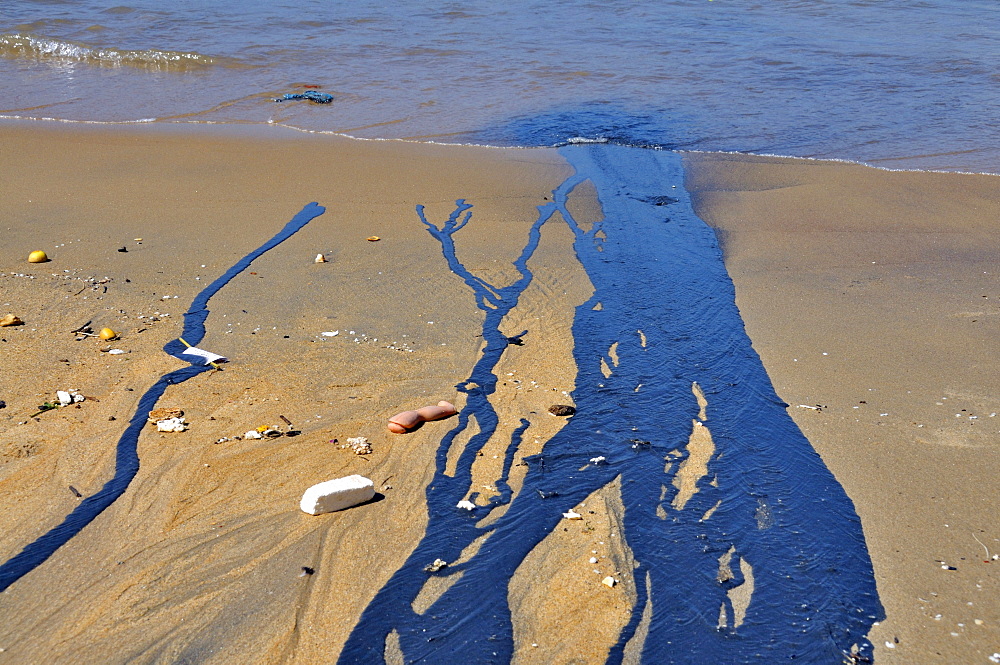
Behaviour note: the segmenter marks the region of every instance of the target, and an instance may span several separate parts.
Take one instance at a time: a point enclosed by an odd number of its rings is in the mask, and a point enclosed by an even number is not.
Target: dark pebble
[[[567,405],[551,405],[548,410],[551,414],[558,416],[570,416],[575,415],[576,411],[575,407]]]
[[[2,400],[0,400],[0,409],[5,408],[6,406],[6,402]]]

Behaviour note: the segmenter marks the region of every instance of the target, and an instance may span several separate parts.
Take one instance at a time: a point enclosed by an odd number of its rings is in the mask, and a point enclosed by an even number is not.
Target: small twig
[[[92,322],[92,320],[88,320],[86,323],[76,329],[75,329],[69,332],[74,333],[79,333],[84,331],[89,327]]]
[[[74,487],[70,484],[69,489],[77,498],[82,498],[83,495]]]
[[[89,286],[90,285],[86,286],[76,293],[73,295],[75,296],[79,295],[81,293],[89,287]]]

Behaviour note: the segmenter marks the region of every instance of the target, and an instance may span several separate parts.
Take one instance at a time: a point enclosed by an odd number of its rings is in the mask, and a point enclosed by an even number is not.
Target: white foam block
[[[353,475],[347,477],[326,481],[313,486],[306,490],[301,500],[300,505],[301,510],[311,515],[315,515],[342,510],[371,500],[375,494],[373,481],[360,475]]]

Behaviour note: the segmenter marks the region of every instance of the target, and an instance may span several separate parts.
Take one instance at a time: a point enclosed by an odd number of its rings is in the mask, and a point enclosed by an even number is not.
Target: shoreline
[[[169,402],[187,405],[193,430],[182,434],[143,433],[139,447],[146,466],[119,506],[101,515],[86,540],[72,541],[21,590],[16,583],[0,600],[22,616],[0,635],[0,647],[39,630],[27,616],[39,604],[27,587],[55,590],[84,572],[70,562],[87,555],[106,562],[92,579],[86,607],[73,608],[72,592],[55,602],[70,618],[52,630],[53,645],[84,634],[95,656],[119,637],[148,657],[140,632],[173,630],[157,603],[207,611],[207,599],[249,593],[253,580],[270,585],[331,554],[329,541],[360,558],[315,581],[355,612],[382,586],[369,569],[389,576],[419,536],[423,521],[378,513],[379,503],[337,516],[357,531],[374,518],[394,551],[385,552],[369,537],[354,543],[285,509],[310,474],[309,459],[334,459],[344,473],[386,470],[396,511],[425,518],[422,495],[440,425],[402,438],[371,434],[377,455],[370,461],[329,446],[335,432],[378,431],[383,416],[411,406],[416,394],[449,400],[479,353],[481,315],[412,210],[422,202],[437,224],[467,195],[481,224],[471,226],[458,247],[479,276],[507,280],[525,224],[570,169],[554,149],[483,150],[422,143],[243,134],[241,125],[227,135],[140,123],[123,127],[10,128],[0,122],[0,149],[21,156],[5,201],[4,299],[28,325],[1,331],[17,349],[3,355],[6,398],[0,482],[16,505],[4,524],[3,561],[74,505],[75,498],[55,481],[88,491],[99,485],[113,459],[107,445],[145,380],[177,366],[158,349],[173,336],[179,310],[228,260],[271,234],[307,202],[317,200],[328,212],[226,289],[213,311],[205,347],[239,360],[228,368],[171,389]],[[1000,617],[961,613],[967,592],[987,595],[998,581],[992,565],[976,593],[966,588],[979,569],[939,570],[933,561],[970,559],[962,534],[942,536],[936,521],[950,509],[969,525],[990,515],[984,498],[996,493],[994,439],[975,434],[973,449],[931,440],[914,447],[906,429],[877,424],[848,425],[863,360],[897,345],[917,360],[879,363],[877,389],[888,393],[902,375],[911,390],[936,375],[917,363],[933,348],[939,374],[976,371],[977,380],[943,382],[941,396],[967,401],[987,423],[990,381],[983,366],[959,365],[965,349],[990,343],[996,305],[979,307],[973,334],[952,326],[965,288],[974,283],[995,303],[996,281],[972,282],[976,266],[995,265],[995,184],[985,176],[892,171],[822,160],[685,152],[689,185],[700,215],[719,234],[747,330],[789,412],[851,497],[864,525],[887,618],[871,635],[879,662],[934,662],[935,644],[944,656],[977,657],[991,647],[983,637]],[[546,229],[538,256],[538,293],[526,295],[527,311],[504,332],[515,335],[538,315],[551,322],[543,344],[528,347],[502,372],[529,372],[557,393],[573,391],[571,313],[586,297],[586,283],[561,232]],[[235,622],[262,662],[291,658],[302,663],[343,643],[348,626],[332,629],[322,603],[298,600],[298,586],[283,587],[281,607],[305,607],[303,620],[327,637],[256,633],[230,613],[210,616],[176,643],[227,648],[207,635]],[[212,441],[280,413],[310,425],[283,447],[212,445]],[[77,389],[99,399],[19,427],[12,413],[32,406],[35,385]],[[923,320],[906,308],[832,297],[840,287],[877,291],[881,304],[933,294],[924,307],[948,324],[927,331],[933,346],[912,332],[900,341],[894,327],[918,331]],[[618,625],[634,591],[623,585],[611,598],[581,587],[590,609],[576,608],[580,640],[589,625]],[[116,359],[66,333],[94,315],[124,330],[129,353]],[[560,624],[538,608],[549,601],[522,581],[511,591],[525,609],[518,647]],[[958,497],[976,465],[981,496],[927,508],[921,488],[930,483]],[[293,536],[254,542],[288,570],[277,571],[237,543],[261,523]],[[580,565],[570,553],[590,545],[589,536],[574,533],[530,566]],[[893,394],[880,412],[920,414],[927,394]],[[127,533],[136,543],[121,565],[100,530]],[[873,265],[858,258],[873,248],[870,223],[881,219],[892,224]],[[594,528],[611,544],[617,497],[608,495]],[[934,589],[939,599],[916,610],[909,595],[924,592],[938,572],[955,575]],[[245,559],[237,562],[202,538],[219,530]],[[592,192],[573,200],[581,218],[600,219]],[[896,497],[870,486],[867,464],[887,475]],[[852,323],[834,339],[819,335],[812,321]],[[575,646],[548,644],[518,657],[557,657]],[[53,263],[29,266],[22,257],[45,245]],[[513,385],[502,397],[512,419],[523,407]],[[822,352],[851,361],[834,373],[814,355]],[[326,330],[355,331],[358,342],[319,337]],[[961,647],[943,629],[966,623]],[[621,550],[605,553],[623,569],[631,554]],[[143,526],[128,518],[131,509],[155,516]],[[919,522],[909,533],[896,500]],[[936,436],[966,437],[930,421]],[[784,359],[790,339],[799,357],[794,368]],[[256,496],[245,482],[275,489],[266,497]],[[592,656],[614,640],[605,628]],[[554,306],[546,292],[573,292]],[[331,264],[311,264],[317,252],[325,252]],[[871,451],[870,433],[879,432],[880,449]],[[897,557],[895,542],[915,555]],[[867,209],[862,224],[845,224]],[[976,219],[959,218],[975,204]],[[578,580],[559,579],[564,592]],[[924,261],[944,254],[952,263]],[[126,593],[127,608],[112,599]]]
[[[96,128],[131,127],[159,128],[168,133],[189,131],[196,132],[203,128],[218,131],[220,135],[248,138],[275,139],[268,133],[277,130],[290,132],[289,138],[299,135],[311,135],[344,139],[360,142],[413,144],[460,148],[482,148],[494,150],[553,150],[570,145],[603,144],[624,145],[598,139],[571,140],[550,146],[503,146],[479,143],[455,143],[407,138],[391,138],[361,137],[334,131],[305,129],[281,123],[162,121],[155,118],[124,121],[75,120],[46,117],[35,118],[0,115],[0,129],[5,125],[18,126],[39,123],[58,123],[63,125]],[[763,152],[691,150],[639,145],[625,145],[635,149],[666,150],[683,155],[721,155],[855,165],[892,173],[921,173],[990,176],[1000,176],[1000,172],[987,172],[928,169],[896,169],[868,162],[832,157],[806,157]]]

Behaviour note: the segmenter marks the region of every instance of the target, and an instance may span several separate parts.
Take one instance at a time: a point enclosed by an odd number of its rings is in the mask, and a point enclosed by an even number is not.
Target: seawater
[[[502,5],[485,1],[384,3],[361,1],[179,0],[173,3],[138,1],[3,0],[0,13],[0,116],[107,122],[175,122],[276,124],[361,137],[516,146],[548,146],[579,139],[692,150],[731,151],[852,160],[892,168],[1000,172],[1000,131],[994,121],[1000,110],[1000,24],[995,0],[829,0],[612,2],[515,0]],[[332,105],[272,101],[283,94],[311,89],[334,94]]]

